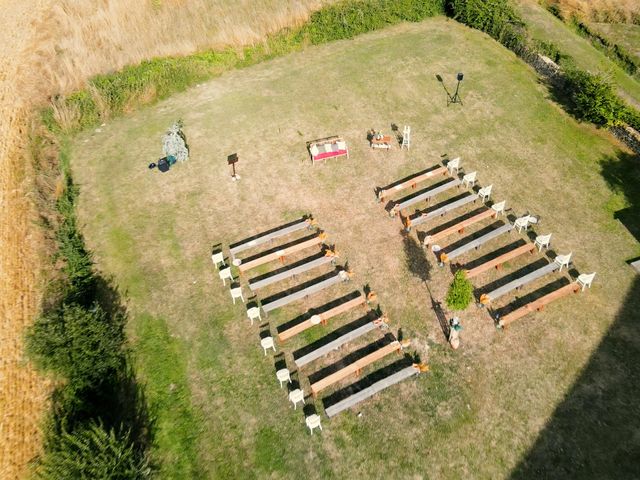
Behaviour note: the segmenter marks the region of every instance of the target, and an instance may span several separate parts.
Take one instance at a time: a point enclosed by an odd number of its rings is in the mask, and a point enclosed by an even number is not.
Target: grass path
[[[614,319],[634,276],[622,261],[638,251],[636,242],[612,216],[612,205],[619,207],[625,199],[610,191],[600,173],[600,161],[617,158],[620,150],[608,133],[577,123],[549,100],[533,71],[487,36],[441,17],[315,48],[229,74],[94,131],[78,135],[73,147],[73,174],[81,188],[80,213],[88,243],[101,270],[112,276],[130,301],[130,331],[141,375],[148,384],[149,403],[157,416],[156,459],[161,462],[163,478],[207,477],[212,478],[356,478],[497,478],[506,476],[526,452]],[[400,327],[432,370],[361,405],[362,418],[350,411],[324,423],[323,434],[308,436],[300,410],[293,412],[275,378],[273,358],[262,355],[257,327],[251,328],[240,305],[235,307],[215,276],[209,257],[212,244],[240,239],[311,211],[354,270],[353,289],[368,282],[377,293],[395,333]],[[450,352],[431,309],[430,293],[442,300],[451,274],[432,265],[429,285],[413,274],[406,253],[412,249],[399,234],[399,222],[388,219],[375,200],[374,188],[438,162],[443,154],[461,155],[468,170],[478,169],[481,184],[494,183],[494,199],[505,199],[518,214],[528,210],[543,216],[542,229],[554,232],[554,249],[573,252],[580,271],[598,271],[598,280],[589,294],[572,297],[518,323],[506,334],[497,333],[485,311],[473,308],[464,314],[463,349]],[[177,118],[183,118],[193,158],[164,175],[146,168],[159,157],[161,133]],[[365,134],[371,126],[389,132],[391,122],[414,127],[412,152],[371,152]],[[346,136],[352,158],[310,167],[303,142],[336,133]],[[434,75],[441,74],[452,87],[455,71],[464,71],[463,107],[447,107],[445,94]],[[240,183],[229,182],[225,157],[238,151]],[[285,321],[293,317],[293,308],[271,320]]]
[[[578,35],[568,26],[537,3],[530,0],[518,0],[516,3],[533,37],[540,40],[550,41],[556,45],[562,53],[570,55],[575,61],[577,66],[592,72],[607,75],[618,87],[619,93],[628,101],[637,106],[640,106],[640,83],[590,43],[589,40]]]

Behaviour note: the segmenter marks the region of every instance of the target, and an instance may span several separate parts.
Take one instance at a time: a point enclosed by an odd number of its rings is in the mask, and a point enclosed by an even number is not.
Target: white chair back
[[[212,257],[212,263],[214,264],[216,268],[218,268],[218,264],[224,264],[224,257],[223,252],[217,252],[212,254],[211,259]]]
[[[446,166],[448,170],[451,174],[455,169],[456,173],[459,171],[460,165],[461,160],[460,157],[456,157],[448,162]]]
[[[572,252],[568,253],[570,254],[562,255],[557,255],[554,261],[556,263],[560,265],[559,271],[561,271],[563,266],[564,266],[568,267],[570,263]]]
[[[582,290],[583,292],[586,287],[590,288],[596,274],[596,272],[594,272],[590,274],[581,274],[579,275],[577,280],[580,285],[582,285]]]
[[[254,321],[255,320],[257,319],[261,321],[260,309],[257,307],[252,307],[247,310],[248,317],[251,322],[252,326]]]
[[[466,185],[470,187],[474,185],[476,181],[477,175],[477,171],[475,171],[464,175],[462,181],[464,186],[465,185]]]
[[[506,200],[504,200],[500,202],[494,204],[491,208],[499,214],[504,214],[505,210],[506,202]]]
[[[550,234],[542,235],[538,235],[535,240],[534,244],[539,247],[540,252],[543,248],[548,248],[550,244],[550,240],[552,235],[550,232]]]
[[[243,301],[244,304],[244,300],[242,292],[242,287],[237,287],[235,288],[231,288],[230,291],[233,302],[235,305],[235,301],[238,297],[239,298]]]
[[[478,194],[483,201],[484,201],[488,200],[491,194],[492,188],[493,184],[486,186],[479,189]]]
[[[306,424],[310,430],[311,434],[313,434],[313,430],[316,428],[322,429],[320,418],[317,414],[313,414],[305,418],[305,419]]]
[[[264,350],[265,357],[267,353],[267,349],[272,348],[275,352],[276,350],[274,342],[273,337],[269,336],[261,339],[261,345]]]
[[[233,279],[231,272],[231,267],[227,267],[227,268],[220,270],[219,271],[219,276],[222,281],[223,281],[223,285],[226,285],[226,279],[229,279],[231,282]]]

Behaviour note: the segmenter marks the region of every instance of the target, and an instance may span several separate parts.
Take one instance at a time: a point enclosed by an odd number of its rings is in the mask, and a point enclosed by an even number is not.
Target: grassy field
[[[610,41],[619,45],[626,49],[634,58],[637,62],[640,62],[640,25],[628,24],[594,23],[593,22],[593,27],[602,35]]]
[[[570,27],[554,16],[537,3],[530,0],[517,0],[516,3],[533,37],[540,40],[549,41],[556,45],[562,53],[570,55],[578,67],[592,72],[606,75],[617,85],[618,91],[624,99],[637,106],[640,105],[640,83],[590,43],[588,39],[579,36]]]
[[[145,110],[76,137],[72,147],[74,177],[81,188],[80,215],[88,243],[103,274],[112,277],[128,301],[133,350],[156,423],[154,456],[161,469],[161,478],[362,478],[495,478],[507,476],[526,455],[614,321],[633,283],[633,273],[622,261],[640,252],[634,239],[611,214],[629,205],[623,190],[614,190],[603,176],[602,165],[617,166],[626,155],[607,133],[576,122],[553,103],[533,72],[515,56],[484,35],[442,18],[311,49],[221,77]],[[274,357],[264,356],[259,341],[261,331],[275,328],[323,300],[319,297],[270,316],[268,326],[249,326],[243,305],[232,305],[209,260],[212,245],[236,241],[311,212],[355,273],[350,283],[333,290],[334,297],[368,284],[378,293],[381,309],[389,315],[391,330],[413,340],[413,349],[432,369],[331,420],[323,419],[324,432],[309,436],[301,409],[293,410],[275,379]],[[390,220],[375,199],[374,189],[439,162],[444,154],[462,156],[466,170],[478,170],[480,184],[494,183],[494,199],[506,199],[513,213],[534,212],[543,218],[539,233],[553,232],[556,252],[573,251],[577,270],[599,272],[592,291],[564,300],[500,333],[485,311],[473,307],[463,315],[462,349],[450,351],[432,308],[432,298],[442,301],[452,274],[438,267],[416,244],[415,233],[404,239],[397,219]],[[161,155],[161,134],[176,118],[183,118],[192,158],[165,175],[146,168]],[[373,152],[366,143],[366,131],[373,127],[389,133],[391,123],[413,126],[412,152]],[[346,136],[352,157],[311,167],[304,141],[337,133]],[[465,72],[462,94],[464,106],[449,106],[435,74],[441,74],[451,89],[458,70]],[[616,471],[609,445],[588,453],[591,460]],[[239,152],[241,182],[231,183],[225,156]],[[322,328],[285,345],[286,354],[320,336]],[[534,260],[524,259],[505,268],[506,275]],[[466,259],[477,257],[501,245],[498,241]],[[325,332],[353,320],[353,316],[330,325]],[[497,278],[489,273],[479,285]],[[585,423],[598,420],[584,413]],[[624,443],[616,451],[627,453]]]

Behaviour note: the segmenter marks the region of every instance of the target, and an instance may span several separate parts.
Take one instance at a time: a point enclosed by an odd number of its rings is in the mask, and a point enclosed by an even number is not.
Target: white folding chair
[[[578,276],[577,283],[582,286],[582,290],[583,292],[586,287],[590,288],[594,278],[596,274],[596,272],[594,272],[590,274],[581,274]]]
[[[538,247],[540,252],[544,248],[549,248],[550,244],[550,241],[552,234],[547,234],[545,235],[539,235],[535,238],[534,245]]]
[[[493,184],[480,188],[478,192],[478,196],[482,199],[483,202],[488,200],[490,197]]]
[[[262,338],[260,343],[264,351],[265,357],[267,354],[267,349],[272,348],[275,353],[277,351],[276,350],[274,342],[273,337],[269,336],[268,337]]]
[[[525,216],[518,218],[515,222],[515,226],[518,230],[520,233],[522,229],[526,230],[529,226],[531,224],[537,224],[538,221],[537,218],[531,215],[525,215]]]
[[[226,286],[226,280],[229,279],[232,283],[233,279],[231,272],[231,267],[227,267],[227,268],[220,270],[219,271],[219,276],[225,286]]]
[[[503,200],[503,201],[493,204],[491,208],[498,214],[503,214],[503,216],[505,212],[506,200]]]
[[[240,286],[241,287],[231,288],[230,291],[231,295],[234,305],[236,302],[236,298],[240,298],[244,304],[245,301],[242,292],[242,287]]]
[[[403,131],[402,141],[401,148],[402,148],[406,147],[408,151],[410,148],[410,141],[411,127],[409,126],[404,126]]]
[[[320,418],[317,414],[313,414],[311,415],[306,417],[305,420],[307,426],[310,430],[311,434],[313,434],[313,430],[318,427],[322,432],[322,427],[320,422]]]
[[[463,175],[462,181],[463,185],[464,185],[470,188],[471,187],[475,184],[477,176],[477,171],[476,171]]]
[[[450,174],[453,174],[453,170],[455,170],[457,174],[458,173],[460,166],[460,161],[461,161],[460,157],[456,157],[448,162],[446,166]]]
[[[219,264],[225,265],[224,264],[224,262],[225,264],[223,252],[216,252],[211,255],[212,261],[216,268],[217,269],[219,269]]]
[[[254,320],[258,319],[258,320],[262,321],[260,313],[260,309],[257,307],[252,307],[247,310],[248,317],[251,322],[251,326],[252,324],[253,326]]]
[[[568,253],[570,254],[562,255],[557,255],[554,260],[555,263],[559,265],[559,270],[557,271],[561,271],[563,266],[569,267],[570,262],[572,254],[572,252]]]
[[[282,368],[284,369],[281,369],[276,372],[276,376],[278,380],[280,383],[280,387],[282,388],[284,382],[292,383],[289,370],[286,368]]]
[[[290,401],[294,404],[294,410],[297,409],[297,403],[301,402],[306,405],[304,398],[304,392],[300,389],[295,389],[290,392],[288,396]]]

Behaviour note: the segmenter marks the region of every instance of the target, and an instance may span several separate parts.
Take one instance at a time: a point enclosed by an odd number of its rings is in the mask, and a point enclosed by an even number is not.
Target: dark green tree
[[[40,367],[53,372],[67,380],[69,388],[78,390],[95,387],[104,379],[121,369],[125,361],[123,347],[125,340],[123,328],[123,320],[119,315],[111,316],[97,304],[87,307],[77,304],[64,305],[38,319],[27,334],[27,349],[31,356]]]
[[[55,445],[50,446],[35,468],[35,477],[42,480],[85,479],[134,480],[147,478],[151,475],[148,463],[143,453],[137,450],[126,432],[118,434],[113,429],[108,431],[100,424],[93,422],[71,433],[64,432],[55,438]]]

